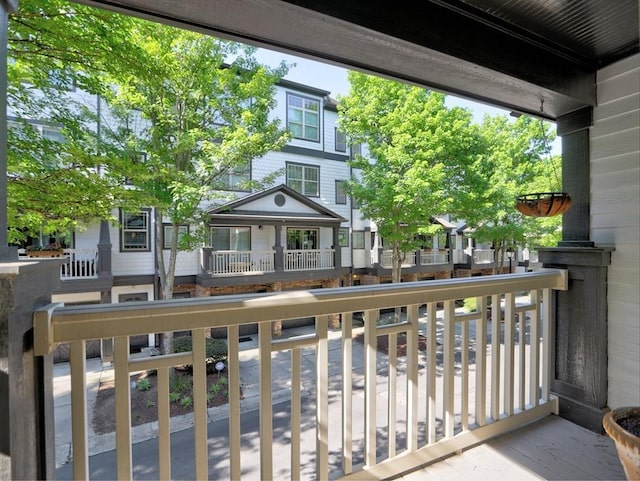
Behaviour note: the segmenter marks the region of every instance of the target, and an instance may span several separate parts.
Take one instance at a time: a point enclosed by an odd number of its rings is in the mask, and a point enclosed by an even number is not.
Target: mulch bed
[[[136,383],[136,387],[131,388],[131,425],[135,426],[158,420],[157,399],[157,378],[154,371],[131,375],[130,380]],[[94,415],[92,420],[94,431],[98,434],[105,434],[115,430],[115,381],[100,382],[100,384],[95,403]],[[187,370],[177,370],[174,377],[170,381],[170,416],[176,416],[193,412],[193,402],[191,372]],[[228,403],[227,380],[227,375],[225,371],[218,373],[207,374],[208,408]]]
[[[397,336],[397,356],[406,356],[407,348],[406,333],[399,333]],[[377,337],[377,347],[378,351],[388,355],[389,351],[389,335],[382,335]],[[419,351],[426,351],[427,343],[427,337],[419,333],[418,340],[418,347]],[[364,343],[364,333],[360,333],[354,338],[356,342]]]

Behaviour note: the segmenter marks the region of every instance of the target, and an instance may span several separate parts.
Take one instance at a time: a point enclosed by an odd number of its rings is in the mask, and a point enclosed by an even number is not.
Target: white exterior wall
[[[590,133],[591,169],[591,238],[598,246],[609,245],[614,247],[611,264],[608,271],[608,403],[611,408],[640,404],[640,222],[639,214],[640,198],[640,54],[599,70],[597,77],[598,106],[594,111],[594,123]]]
[[[109,228],[109,233],[112,245],[112,272],[114,276],[137,275],[151,275],[155,274],[155,269],[154,254],[152,250],[143,252],[127,251],[125,252],[121,251],[120,229],[118,224],[111,224]],[[150,222],[151,235],[150,240],[152,248],[153,246],[154,232],[153,215],[150,215]],[[116,214],[117,218],[119,218],[118,212]]]
[[[199,272],[200,255],[199,250],[195,250],[191,251],[180,251],[177,256],[176,263],[175,276],[188,276],[196,274]],[[170,250],[163,250],[164,255],[165,269],[168,266]]]
[[[90,225],[84,230],[80,232],[76,232],[74,236],[74,242],[73,246],[77,249],[97,249],[97,244],[99,240],[100,230],[100,223],[96,223]],[[113,246],[113,238],[111,241]]]

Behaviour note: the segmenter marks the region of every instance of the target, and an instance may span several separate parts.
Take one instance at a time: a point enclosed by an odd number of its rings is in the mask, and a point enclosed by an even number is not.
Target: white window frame
[[[348,197],[345,189],[346,181],[344,180],[335,180],[335,203],[338,205],[346,205],[348,201]]]
[[[335,129],[335,149],[337,152],[341,152],[346,153],[347,147],[347,137],[345,133],[340,131],[336,126]]]
[[[151,250],[151,222],[150,209],[143,209],[135,213],[127,213],[121,210],[120,248],[120,252],[147,252]],[[127,224],[128,218],[130,216],[140,216],[143,220],[143,227],[132,227]],[[136,237],[139,235],[143,236],[144,242],[135,244],[125,241],[128,234]]]
[[[224,250],[251,251],[251,226],[235,226],[215,225],[210,227],[210,246],[215,250],[226,251]],[[246,249],[234,249],[231,244],[235,244],[232,240],[234,236],[234,230],[241,230],[248,233],[248,245]],[[214,230],[220,230],[225,229],[230,231],[229,236],[230,245],[221,248],[214,243]],[[235,232],[237,237],[238,232]]]
[[[163,249],[170,249],[173,235],[173,224],[163,224]],[[189,233],[189,227],[186,225],[178,225],[178,232],[180,237]]]
[[[312,165],[295,163],[286,163],[286,180],[287,186],[308,197],[319,197],[320,193],[320,167],[316,165]],[[302,173],[302,178],[292,178],[290,170],[293,167],[300,168]],[[308,171],[315,170],[316,172],[316,179],[309,179]],[[299,182],[301,187],[302,188],[298,189],[292,185],[292,182]],[[312,190],[306,188],[308,187],[315,184],[315,191],[311,194]]]
[[[352,243],[353,249],[364,249],[365,247],[365,235],[364,237],[365,232],[363,231],[353,231],[352,234]]]
[[[287,127],[294,138],[314,142],[320,142],[320,133],[322,125],[320,102],[319,100],[291,93],[287,93]],[[292,124],[298,125],[300,129],[300,135],[296,135],[291,129]],[[299,113],[301,118],[300,122],[292,119],[293,115],[291,115],[294,111]],[[307,121],[313,115],[317,116],[317,124],[313,125]],[[297,99],[301,100],[302,106],[291,105],[292,99]],[[308,108],[308,104],[316,104],[316,110]],[[311,129],[316,129],[316,135],[311,135]]]

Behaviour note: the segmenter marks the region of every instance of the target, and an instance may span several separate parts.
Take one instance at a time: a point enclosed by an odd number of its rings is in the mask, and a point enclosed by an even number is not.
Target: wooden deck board
[[[613,441],[607,437],[596,434],[557,416],[550,416],[538,422],[465,451],[461,454],[450,457],[399,478],[404,481],[493,480],[500,479],[519,480],[589,480],[622,480],[626,479],[616,453]]]

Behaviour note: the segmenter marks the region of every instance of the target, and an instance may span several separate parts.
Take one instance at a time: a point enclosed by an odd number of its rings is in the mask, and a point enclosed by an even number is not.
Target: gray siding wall
[[[608,279],[608,353],[609,357],[608,378],[608,403],[611,408],[640,404],[640,127],[640,54],[600,70],[597,77],[598,105],[594,112],[594,124],[591,130],[591,236],[597,245],[610,245],[614,247]]]

